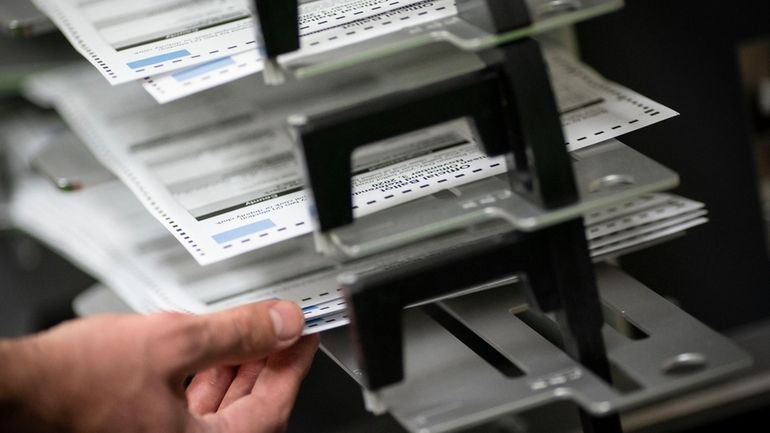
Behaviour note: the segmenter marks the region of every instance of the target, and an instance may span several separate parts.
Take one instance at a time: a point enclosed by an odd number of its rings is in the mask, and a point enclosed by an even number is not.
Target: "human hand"
[[[0,406],[14,405],[14,422],[32,426],[79,432],[156,432],[257,433],[283,431],[301,383],[309,367],[318,344],[317,336],[299,338],[305,321],[297,305],[286,302],[269,301],[214,314],[199,316],[166,313],[148,316],[102,316],[68,322],[36,336],[0,344]],[[198,373],[185,390],[184,382],[193,373]]]

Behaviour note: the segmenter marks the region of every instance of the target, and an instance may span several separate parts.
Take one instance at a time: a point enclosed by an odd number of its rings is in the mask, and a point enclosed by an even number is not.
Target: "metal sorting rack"
[[[667,189],[679,183],[676,174],[613,140],[569,155],[541,47],[532,36],[615,10],[623,1],[583,0],[457,0],[458,14],[317,55],[291,55],[280,62],[296,78],[335,79],[331,71],[379,69],[397,73],[398,63],[420,51],[429,65],[449,50],[477,57],[481,64],[455,76],[425,80],[413,86],[392,86],[379,96],[355,99],[336,106],[307,107],[287,119],[310,190],[316,225],[316,249],[337,262],[339,291],[343,292],[351,327],[324,336],[324,350],[363,385],[366,404],[374,412],[390,411],[408,430],[425,433],[450,431],[478,424],[505,413],[565,398],[577,402],[585,432],[617,433],[623,430],[616,412],[721,376],[749,364],[749,357],[723,338],[614,269],[600,267],[601,293],[598,289],[582,215],[645,193]],[[508,174],[448,190],[452,201],[433,196],[354,220],[351,195],[351,158],[358,147],[459,118],[468,118],[485,154],[508,157]],[[271,69],[277,56],[295,50],[268,15],[267,2],[256,0],[262,27]],[[400,256],[404,259],[387,266],[345,270],[344,263],[381,254]],[[476,235],[473,241],[427,251],[434,241],[460,233]],[[494,283],[517,275],[523,284],[498,289]],[[486,237],[473,229],[495,228]],[[471,287],[488,289],[468,295]]]
[[[404,342],[406,381],[381,391],[381,397],[390,412],[411,432],[440,433],[480,424],[504,414],[562,400],[571,400],[592,414],[599,415],[636,407],[717,379],[750,365],[750,357],[729,340],[699,322],[621,271],[609,265],[598,265],[597,275],[606,323],[603,332],[616,386],[609,385],[571,358],[560,348],[554,321],[529,310],[519,284],[443,301],[439,303],[452,320],[473,331],[484,343],[480,349],[477,342],[467,344],[468,336],[450,332],[451,326],[442,326],[419,308],[409,309],[404,316],[406,334]],[[345,329],[337,329],[323,334],[322,349],[357,381],[362,378]]]

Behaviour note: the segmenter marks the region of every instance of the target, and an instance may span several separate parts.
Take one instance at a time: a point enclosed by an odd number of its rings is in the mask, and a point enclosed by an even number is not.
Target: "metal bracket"
[[[269,0],[253,0],[259,25],[258,33],[261,39],[261,45],[267,58],[274,58],[280,55],[300,49],[299,29],[298,0],[283,0],[279,1]]]

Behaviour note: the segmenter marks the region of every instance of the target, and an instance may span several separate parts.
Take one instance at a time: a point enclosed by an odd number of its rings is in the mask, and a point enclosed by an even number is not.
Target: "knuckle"
[[[253,378],[258,377],[261,371],[261,367],[258,365],[242,365],[238,373],[242,376],[249,378]]]
[[[168,366],[173,369],[177,368],[177,363],[185,363],[188,359],[198,358],[211,339],[211,335],[204,323],[198,317],[180,313],[163,313],[158,315],[154,334],[156,338],[152,345],[159,353],[160,365]]]

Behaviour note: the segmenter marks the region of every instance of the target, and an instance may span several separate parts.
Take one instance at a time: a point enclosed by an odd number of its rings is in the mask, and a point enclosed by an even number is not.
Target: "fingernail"
[[[304,325],[304,319],[300,310],[297,305],[286,301],[280,301],[272,306],[269,312],[273,324],[275,335],[281,340],[287,340],[295,338],[300,335]]]

